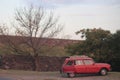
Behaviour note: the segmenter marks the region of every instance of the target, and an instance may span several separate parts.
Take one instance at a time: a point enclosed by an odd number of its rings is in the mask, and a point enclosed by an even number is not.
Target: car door
[[[74,72],[74,60],[70,60],[65,64],[64,68],[65,72],[71,73],[69,72]]]
[[[85,66],[83,62],[83,60],[79,59],[80,60],[75,60],[75,72],[78,73],[86,73]]]
[[[94,65],[94,61],[90,59],[85,59],[87,60],[83,60],[86,68],[86,73],[96,73],[97,69],[98,68]]]

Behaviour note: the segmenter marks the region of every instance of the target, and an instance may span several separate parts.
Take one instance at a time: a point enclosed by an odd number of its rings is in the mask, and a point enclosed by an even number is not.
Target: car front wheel
[[[100,74],[103,76],[107,75],[107,70],[105,69],[101,69]]]

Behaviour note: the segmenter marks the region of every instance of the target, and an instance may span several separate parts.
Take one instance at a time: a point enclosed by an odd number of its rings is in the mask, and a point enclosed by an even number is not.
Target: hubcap
[[[102,75],[106,75],[106,70],[102,70],[101,73]]]

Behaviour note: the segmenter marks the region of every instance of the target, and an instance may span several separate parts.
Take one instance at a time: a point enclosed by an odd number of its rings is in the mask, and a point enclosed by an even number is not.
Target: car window
[[[65,64],[68,65],[73,65],[73,61],[69,61]]]
[[[84,65],[82,60],[76,60],[75,63],[77,65]]]
[[[92,65],[94,63],[93,60],[84,60],[85,65]]]

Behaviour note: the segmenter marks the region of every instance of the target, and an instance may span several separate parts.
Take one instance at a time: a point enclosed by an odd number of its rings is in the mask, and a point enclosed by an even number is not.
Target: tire
[[[105,69],[101,69],[100,71],[100,75],[104,76],[107,75],[107,70]]]
[[[67,73],[68,77],[72,78],[75,77],[75,73],[68,73],[68,75]]]

